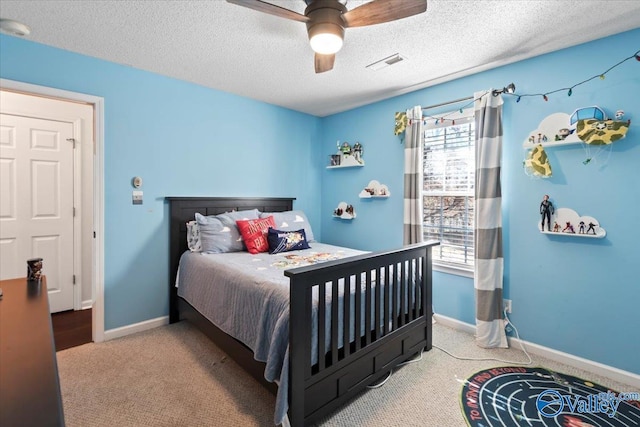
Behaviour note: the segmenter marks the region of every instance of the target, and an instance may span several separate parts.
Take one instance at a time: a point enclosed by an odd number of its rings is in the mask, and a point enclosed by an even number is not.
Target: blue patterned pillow
[[[218,218],[212,216],[206,217],[196,212],[195,216],[199,230],[201,246],[201,251],[207,253],[224,253],[233,251],[233,241],[231,229],[223,224]]]
[[[231,235],[231,244],[229,248],[226,252],[246,251],[247,250],[239,230],[235,221],[242,220],[251,220],[260,218],[260,212],[256,209],[251,210],[233,211],[216,215],[216,218],[219,219],[224,226],[229,228]]]
[[[199,231],[202,252],[209,253],[219,253],[236,252],[246,250],[245,246],[236,224],[236,220],[245,219],[259,219],[259,212],[256,208],[252,210],[234,211],[212,216],[205,216],[199,213],[194,214]]]
[[[277,229],[284,231],[295,231],[304,228],[306,238],[308,242],[314,242],[314,237],[311,226],[304,212],[300,210],[291,210],[293,211],[275,212],[264,212],[260,214],[261,219],[268,216],[273,216]]]
[[[301,229],[296,231],[285,231],[269,228],[267,235],[267,239],[269,246],[269,253],[273,254],[290,251],[306,249],[310,248],[306,239],[305,230]]]

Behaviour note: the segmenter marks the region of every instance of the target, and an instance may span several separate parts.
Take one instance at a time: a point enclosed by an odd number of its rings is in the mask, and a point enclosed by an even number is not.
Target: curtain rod
[[[438,107],[444,106],[461,102],[473,100],[475,98],[472,96],[469,97],[467,97],[454,100],[438,104],[431,105],[426,107],[421,107],[423,111],[424,110],[430,109]]]

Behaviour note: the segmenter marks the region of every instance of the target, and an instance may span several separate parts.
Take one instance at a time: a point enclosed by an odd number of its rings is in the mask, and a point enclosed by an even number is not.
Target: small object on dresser
[[[27,260],[27,281],[40,281],[42,273],[43,262],[43,258],[35,258]]]

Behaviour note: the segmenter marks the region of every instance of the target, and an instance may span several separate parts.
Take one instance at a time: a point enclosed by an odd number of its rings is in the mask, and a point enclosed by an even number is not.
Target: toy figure
[[[555,135],[555,141],[558,141],[566,139],[566,137],[573,133],[573,131],[576,129],[571,130],[566,128],[563,128],[558,131],[558,134]]]
[[[566,232],[565,231],[569,233],[575,234],[574,227],[572,226],[570,222],[566,222],[566,226],[565,227],[562,231],[562,232]]]
[[[352,205],[347,205],[345,211],[347,214],[354,215],[354,209]]]
[[[554,213],[554,208],[552,202],[549,201],[549,195],[544,195],[543,199],[540,205],[540,213],[542,217],[541,226],[541,230],[544,231],[545,219],[546,219],[548,231],[551,231],[550,219],[552,214]]]
[[[358,142],[356,142],[353,147],[353,153],[355,160],[361,163],[361,158],[363,153],[363,149],[361,144]]]
[[[596,234],[595,227],[597,225],[592,222],[590,222],[586,234],[589,234],[590,231],[592,231],[594,235]]]
[[[615,119],[621,121],[623,119],[625,114],[623,110],[617,110],[615,114]]]
[[[337,216],[342,216],[343,212],[344,211],[340,208],[338,208],[334,210],[334,215]]]
[[[558,232],[560,231],[560,227],[558,223],[556,222],[554,222],[554,226],[553,230],[554,232]]]
[[[342,145],[341,150],[342,154],[345,155],[350,155],[352,151],[351,148],[351,147],[348,142],[345,141]]]
[[[585,225],[584,221],[580,221],[579,226],[579,234],[585,234]]]

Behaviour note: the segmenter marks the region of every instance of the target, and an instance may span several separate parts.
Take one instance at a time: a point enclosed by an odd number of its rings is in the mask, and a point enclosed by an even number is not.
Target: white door
[[[50,308],[52,312],[74,309],[75,254],[74,247],[74,147],[78,125],[73,121],[31,116],[27,113],[10,113],[11,108],[5,108],[6,93],[3,93],[2,113],[0,117],[0,279],[25,277],[27,272],[26,259],[38,257],[43,258],[43,273],[47,278]]]

